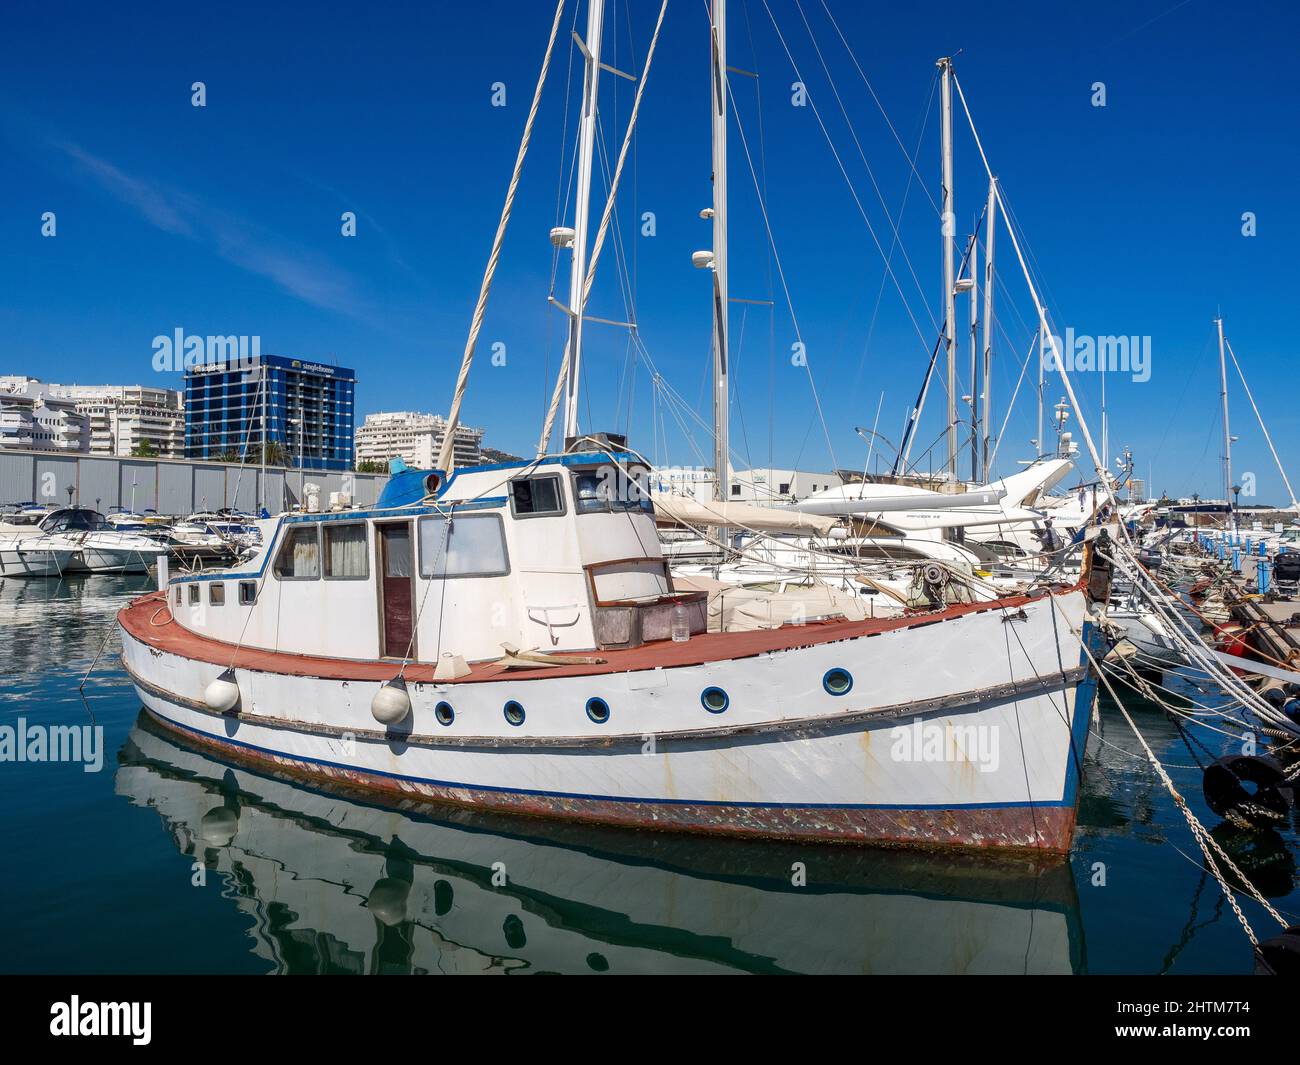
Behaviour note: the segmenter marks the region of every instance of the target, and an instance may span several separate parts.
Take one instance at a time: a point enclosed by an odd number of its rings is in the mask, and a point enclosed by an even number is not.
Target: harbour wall
[[[306,483],[320,486],[322,508],[327,507],[330,492],[347,491],[355,504],[372,505],[387,480],[387,475],[305,469],[266,468],[264,477],[260,466],[177,459],[141,458],[36,451],[0,450],[0,504],[32,501],[53,505],[76,504],[107,512],[115,506],[141,512],[150,508],[163,515],[182,515],[227,507],[253,513],[262,504],[273,514],[301,504]]]

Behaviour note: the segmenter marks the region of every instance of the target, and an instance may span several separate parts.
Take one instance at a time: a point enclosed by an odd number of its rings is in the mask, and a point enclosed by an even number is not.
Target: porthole
[[[710,713],[719,714],[727,710],[729,703],[729,697],[723,689],[715,686],[710,686],[701,693],[701,702],[704,708]]]
[[[598,697],[593,697],[586,702],[586,714],[593,723],[602,724],[608,722],[610,715],[610,710],[606,701]]]
[[[853,679],[850,673],[842,668],[837,667],[829,670],[825,673],[822,683],[825,691],[834,696],[841,696],[846,694],[852,689]]]
[[[441,700],[435,707],[435,716],[437,721],[444,726],[449,726],[453,723],[455,716],[454,710],[450,703]]]
[[[511,700],[506,703],[503,709],[505,718],[510,725],[517,727],[523,724],[525,719],[525,711],[522,705],[518,701]]]

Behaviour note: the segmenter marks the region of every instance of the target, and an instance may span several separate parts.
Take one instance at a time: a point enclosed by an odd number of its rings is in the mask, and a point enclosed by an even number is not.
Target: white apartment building
[[[356,432],[356,459],[358,463],[369,461],[387,462],[390,458],[401,457],[408,465],[426,469],[435,467],[447,430],[447,421],[441,415],[405,411],[368,414]],[[455,432],[453,454],[457,468],[479,464],[484,429],[460,425]]]
[[[81,453],[88,452],[90,447],[89,418],[78,411],[73,401],[52,395],[50,386],[31,378],[7,376],[0,378],[0,448]]]
[[[731,474],[728,499],[748,502],[767,503],[783,503],[804,499],[817,492],[840,486],[843,482],[839,474],[782,469],[764,469],[735,471]]]
[[[843,484],[839,474],[792,470],[766,469],[732,470],[730,474],[726,498],[732,501],[755,503],[787,503],[806,498],[812,494]],[[701,501],[713,499],[715,477],[711,468],[700,467],[660,467],[652,472],[652,486],[655,490],[686,495]]]
[[[154,454],[160,457],[181,457],[184,453],[184,413],[181,393],[176,390],[142,386],[87,386],[50,384],[48,389],[53,397],[74,400],[77,410],[89,418],[90,452],[123,456],[132,455],[140,445],[147,443]]]

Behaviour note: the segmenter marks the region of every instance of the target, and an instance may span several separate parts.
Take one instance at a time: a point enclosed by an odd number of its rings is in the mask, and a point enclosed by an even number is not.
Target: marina
[[[980,48],[890,11],[898,46],[885,49],[872,16],[829,0],[711,0],[684,15],[667,1],[547,0],[473,51],[463,25],[432,43],[412,10],[378,32],[394,51],[393,87],[435,57],[492,85],[487,112],[407,110],[383,141],[301,178],[299,163],[335,150],[268,145],[268,176],[330,199],[342,248],[272,251],[267,188],[248,217],[72,148],[62,167],[166,244],[178,241],[238,280],[200,280],[176,306],[251,298],[273,342],[243,322],[169,327],[153,338],[149,385],[99,385],[98,363],[6,357],[0,382],[0,792],[8,833],[5,970],[13,975],[1101,975],[1129,980],[1088,1023],[1182,1008],[1144,978],[1300,974],[1300,508],[1289,477],[1297,442],[1272,299],[1228,268],[1183,289],[1107,247],[1107,279],[1085,284],[1090,212],[1127,209],[1121,192],[1047,174],[1030,132],[1077,137],[1114,116],[1133,139],[1147,126],[1095,84],[1088,108],[1008,83],[990,27],[951,13]],[[112,1004],[51,1001],[50,1037],[102,1035]],[[332,165],[375,201],[406,196],[409,230],[337,200]],[[387,71],[367,52],[366,107],[388,124]],[[203,81],[194,81],[188,108],[234,137]],[[1156,36],[1197,18],[1179,6],[1125,31]],[[399,189],[432,181],[456,206]],[[439,129],[437,159],[415,130],[426,119]],[[148,1043],[148,1020],[131,1012],[129,1036]],[[132,998],[173,1002],[155,981]]]
[[[361,792],[323,788],[214,757],[149,723],[123,669],[103,654],[81,698],[77,689],[100,649],[103,627],[141,591],[145,578],[98,576],[60,582],[4,581],[0,598],[7,635],[7,722],[23,715],[31,726],[93,722],[104,729],[102,772],[27,762],[5,766],[2,798],[11,815],[10,869],[45,869],[42,877],[13,877],[6,890],[14,920],[8,967],[27,972],[433,972],[1242,973],[1254,964],[1231,910],[1188,846],[1183,818],[1150,773],[1123,719],[1104,695],[1084,760],[1078,824],[1070,856],[1062,862],[735,840],[594,828],[405,803],[393,808]],[[1282,910],[1300,906],[1294,876],[1295,823],[1252,838],[1217,820],[1201,796],[1200,774],[1177,727],[1153,706],[1137,705],[1146,735],[1193,806]],[[1212,729],[1193,724],[1186,742],[1218,752],[1232,746]],[[491,883],[496,862],[505,863],[508,885]],[[41,829],[52,816],[67,827],[55,837]],[[799,862],[808,870],[805,888],[791,882]],[[120,869],[106,881],[77,870]],[[1111,871],[1104,886],[1095,885],[1097,862]]]

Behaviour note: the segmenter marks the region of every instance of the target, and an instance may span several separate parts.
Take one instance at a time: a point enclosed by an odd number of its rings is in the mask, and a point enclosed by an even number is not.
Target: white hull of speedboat
[[[0,549],[0,577],[58,577],[74,571],[77,564],[76,551],[34,547],[14,546]]]

